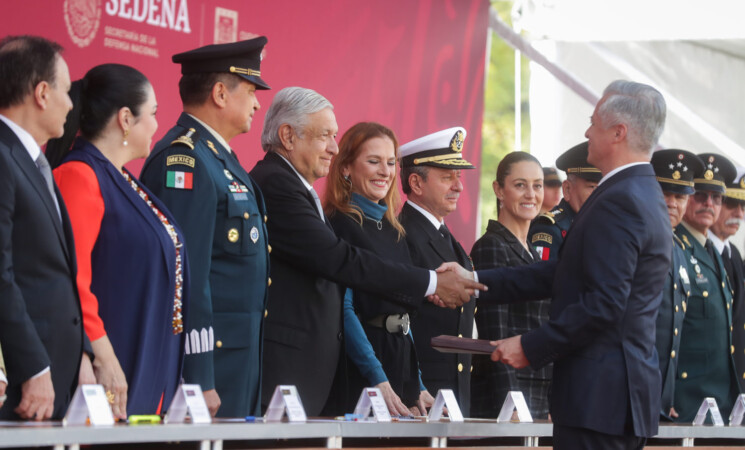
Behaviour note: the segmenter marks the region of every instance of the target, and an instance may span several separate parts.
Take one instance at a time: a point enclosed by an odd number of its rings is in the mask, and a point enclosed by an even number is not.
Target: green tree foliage
[[[485,91],[485,107],[482,131],[482,154],[480,172],[480,205],[481,231],[479,236],[484,233],[489,219],[497,219],[496,200],[492,187],[498,164],[504,155],[514,150],[514,135],[515,131],[514,120],[514,50],[492,31],[489,61]],[[523,56],[522,61],[521,93],[522,103],[522,150],[528,150],[530,146],[530,129],[528,97],[529,68],[527,59]],[[492,0],[492,5],[497,11],[501,19],[511,25],[511,10],[514,3],[510,0]]]

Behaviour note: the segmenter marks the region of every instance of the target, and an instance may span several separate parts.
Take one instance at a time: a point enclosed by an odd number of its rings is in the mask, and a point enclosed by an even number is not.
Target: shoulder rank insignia
[[[555,224],[556,222],[554,218],[554,214],[551,213],[553,212],[547,211],[539,216],[539,218],[543,218],[550,222],[551,224]]]
[[[192,150],[194,149],[194,141],[198,139],[198,134],[194,128],[189,128],[188,131],[171,142],[171,145],[184,145],[188,147]]]
[[[213,142],[209,140],[206,140],[207,145],[214,154],[217,155],[219,154]]]

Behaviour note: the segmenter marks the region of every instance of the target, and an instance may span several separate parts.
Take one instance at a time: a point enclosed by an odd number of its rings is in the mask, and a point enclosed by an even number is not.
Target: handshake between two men
[[[487,286],[480,283],[475,280],[474,272],[468,271],[459,264],[455,262],[446,262],[436,269],[437,275],[437,285],[435,294],[429,296],[428,300],[438,306],[453,309],[462,305],[470,300],[477,290],[484,291],[488,290]]]

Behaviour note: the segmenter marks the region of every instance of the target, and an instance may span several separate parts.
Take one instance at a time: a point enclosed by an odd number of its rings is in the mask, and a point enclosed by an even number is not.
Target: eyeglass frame
[[[695,191],[695,193],[691,195],[692,199],[697,203],[704,204],[710,197],[713,204],[718,206],[722,204],[724,196],[721,192],[707,191]]]

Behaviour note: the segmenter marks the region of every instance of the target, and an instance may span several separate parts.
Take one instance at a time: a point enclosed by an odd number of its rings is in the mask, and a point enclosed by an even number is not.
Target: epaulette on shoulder
[[[188,147],[192,150],[194,150],[194,141],[198,140],[199,137],[197,131],[193,128],[189,128],[186,132],[181,135],[171,142],[171,145],[184,145]]]
[[[543,213],[538,216],[538,220],[540,221],[547,222],[551,224],[555,224],[555,220],[554,215],[552,211],[548,211],[544,213]]]

